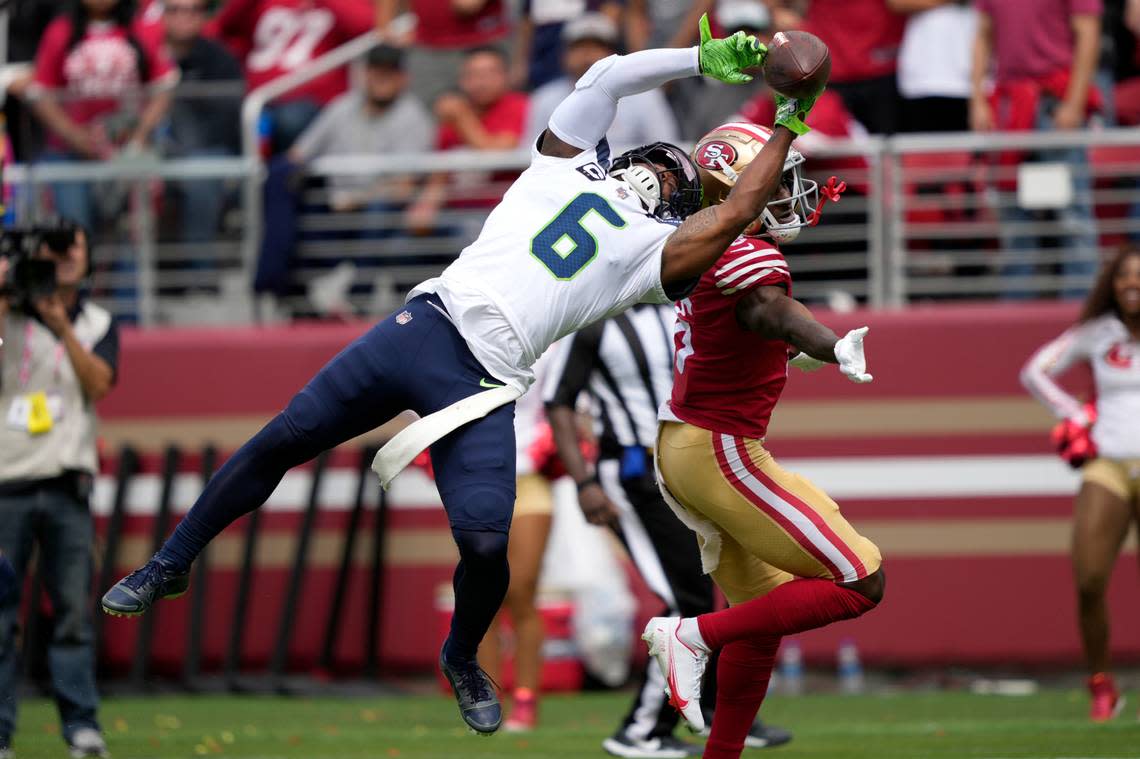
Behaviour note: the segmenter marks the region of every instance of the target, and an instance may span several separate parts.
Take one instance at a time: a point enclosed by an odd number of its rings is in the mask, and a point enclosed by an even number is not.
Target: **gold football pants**
[[[853,582],[874,573],[882,563],[879,550],[873,543],[856,532],[840,512],[836,502],[809,481],[780,467],[759,440],[717,433],[685,423],[664,422],[658,430],[657,461],[663,491],[682,520],[697,532],[706,567],[731,604],[736,604],[764,594],[795,577],[828,579],[838,582]]]

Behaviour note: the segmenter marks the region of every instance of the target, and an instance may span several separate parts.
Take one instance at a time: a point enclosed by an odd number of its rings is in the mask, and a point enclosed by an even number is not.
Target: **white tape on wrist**
[[[421,452],[459,427],[485,416],[495,409],[514,401],[522,395],[522,391],[510,386],[503,386],[474,394],[414,422],[390,439],[376,454],[371,468],[378,476],[382,486],[386,491],[395,477]]]

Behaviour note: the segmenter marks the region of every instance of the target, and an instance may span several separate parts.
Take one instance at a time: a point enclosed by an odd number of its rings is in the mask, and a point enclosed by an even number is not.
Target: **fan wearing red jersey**
[[[293,72],[346,42],[371,30],[376,23],[373,4],[359,0],[228,0],[207,27],[208,33],[218,37],[243,61],[249,88],[253,90],[268,82]],[[316,78],[284,95],[267,108],[273,127],[273,153],[287,149],[324,105],[347,90],[347,70],[342,67]]]
[[[819,219],[818,186],[799,175],[803,156],[790,149],[780,189],[757,222],[735,241],[686,298],[678,303],[673,397],[662,409],[656,457],[662,494],[684,523],[697,533],[704,565],[731,603],[730,609],[693,618],[654,618],[643,635],[663,671],[673,703],[695,728],[703,727],[699,706],[701,676],[710,651],[722,649],[718,668],[717,713],[704,757],[739,757],[747,730],[763,699],[781,637],[861,615],[882,600],[883,580],[879,550],[845,520],[834,501],[805,479],[781,468],[763,446],[768,422],[786,382],[790,355],[799,353],[794,363],[809,370],[832,362],[855,383],[871,382],[862,349],[866,326],[839,338],[791,296],[792,281],[787,261],[771,240],[788,241]],[[772,131],[749,124],[727,124],[706,135],[695,148],[694,160],[727,186],[770,137]],[[824,190],[825,199],[836,200],[841,188],[832,180]]]

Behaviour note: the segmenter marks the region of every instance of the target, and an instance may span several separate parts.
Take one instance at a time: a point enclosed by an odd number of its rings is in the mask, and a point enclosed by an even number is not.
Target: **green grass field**
[[[504,734],[479,739],[462,728],[454,704],[446,698],[424,696],[372,699],[291,699],[264,697],[161,697],[106,700],[102,716],[114,759],[160,759],[207,756],[259,759],[437,758],[548,757],[603,757],[599,744],[627,708],[627,694],[550,697],[542,704],[542,728],[526,737]],[[745,756],[830,759],[876,759],[1042,757],[1140,757],[1140,724],[1131,705],[1117,722],[1094,727],[1084,717],[1086,704],[1083,692],[1055,690],[1028,697],[977,696],[965,693],[928,693],[854,697],[819,695],[773,699],[765,708],[766,719],[795,731],[795,741],[779,750],[745,752]],[[35,759],[67,756],[59,737],[53,704],[40,700],[24,703],[15,747],[18,759]]]

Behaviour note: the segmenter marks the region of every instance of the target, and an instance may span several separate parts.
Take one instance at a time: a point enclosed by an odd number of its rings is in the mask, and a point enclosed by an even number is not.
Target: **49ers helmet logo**
[[[1104,357],[1107,364],[1115,368],[1127,369],[1131,368],[1134,356],[1130,347],[1126,344],[1118,343],[1111,347]]]
[[[731,167],[736,163],[738,157],[736,148],[727,142],[719,140],[711,140],[702,146],[696,158],[697,165],[710,170],[721,170],[721,159]]]

